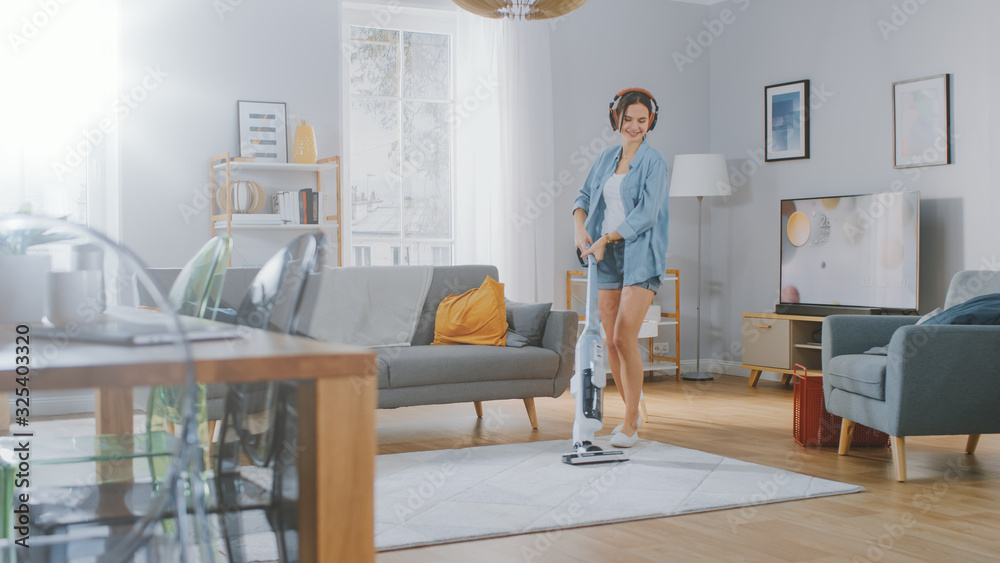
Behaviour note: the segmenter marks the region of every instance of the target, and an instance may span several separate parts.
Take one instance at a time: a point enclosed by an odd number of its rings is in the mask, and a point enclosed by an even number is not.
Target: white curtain
[[[456,250],[459,263],[484,263],[497,265],[508,299],[527,302],[553,301],[554,295],[554,197],[545,189],[553,180],[553,109],[548,25],[543,22],[500,22],[483,18],[458,10],[458,26],[456,38],[457,67],[456,118],[457,199]]]

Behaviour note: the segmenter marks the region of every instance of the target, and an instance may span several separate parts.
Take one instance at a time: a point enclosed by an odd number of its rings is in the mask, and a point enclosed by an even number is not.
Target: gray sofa
[[[558,397],[566,390],[572,373],[578,320],[574,311],[551,311],[545,323],[541,347],[527,346],[521,348],[473,345],[432,345],[437,307],[445,297],[479,287],[488,275],[499,280],[497,267],[483,265],[435,266],[430,286],[410,346],[376,348],[378,367],[378,408],[393,408],[419,405],[474,402],[478,416],[482,416],[482,401],[522,399],[533,428],[537,428],[534,406],[534,397]],[[251,268],[229,268],[220,306],[236,309],[256,271]],[[155,269],[153,273],[168,288],[178,269]],[[336,322],[335,318],[311,319],[311,322]],[[210,415],[216,400],[210,398],[208,407]]]

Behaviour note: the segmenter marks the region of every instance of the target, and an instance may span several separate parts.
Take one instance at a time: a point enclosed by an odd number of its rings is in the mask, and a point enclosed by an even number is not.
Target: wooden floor
[[[773,381],[761,381],[756,388],[747,388],[747,379],[723,375],[710,382],[675,381],[672,377],[647,379],[644,389],[650,419],[640,432],[640,437],[866,487],[868,492],[745,508],[379,553],[378,562],[502,562],[688,561],[939,562],[1000,561],[1000,435],[983,435],[975,455],[964,454],[966,436],[906,438],[908,482],[894,482],[889,448],[855,448],[849,457],[838,457],[835,447],[803,449],[792,440],[792,388]],[[568,393],[557,399],[536,399],[539,429],[532,431],[521,401],[484,402],[484,418],[477,419],[472,404],[415,407],[378,411],[378,454],[570,438],[573,413],[572,399]],[[613,386],[606,395],[605,433],[621,420],[622,404]]]

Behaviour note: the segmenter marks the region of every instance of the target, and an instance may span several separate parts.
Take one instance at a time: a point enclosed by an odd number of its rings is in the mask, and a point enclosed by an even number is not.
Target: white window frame
[[[362,246],[351,246],[354,250],[352,257],[353,265],[357,266],[370,265],[371,261],[371,247],[366,245]],[[358,261],[357,258],[360,255],[367,257],[367,264],[357,264]]]
[[[341,81],[342,89],[342,144],[344,157],[341,162],[343,179],[347,188],[342,193],[342,205],[352,205],[350,165],[351,146],[350,139],[351,107],[352,103],[350,85],[350,27],[356,26],[451,35],[452,41],[452,112],[457,88],[455,63],[456,33],[457,25],[453,5],[446,9],[431,9],[400,6],[398,2],[342,2],[342,9]],[[457,221],[457,191],[455,163],[455,131],[451,130],[451,235],[450,239],[429,239],[420,241],[432,245],[449,246],[454,264]],[[345,223],[342,230],[345,248],[353,247],[353,233],[350,213],[342,213]],[[405,245],[406,240],[401,231],[399,241]]]

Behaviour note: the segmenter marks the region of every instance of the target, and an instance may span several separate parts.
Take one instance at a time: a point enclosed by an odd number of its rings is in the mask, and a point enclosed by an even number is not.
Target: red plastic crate
[[[808,447],[815,446],[839,446],[842,418],[825,411],[822,376],[808,377],[806,367],[796,363],[793,369],[794,381],[794,415],[793,434],[796,442],[800,445]],[[887,447],[889,442],[889,435],[885,433],[860,424],[855,424],[851,446],[870,447]]]

